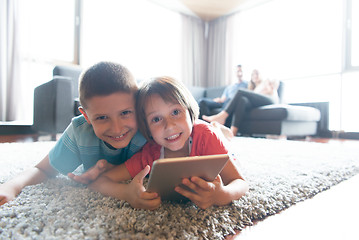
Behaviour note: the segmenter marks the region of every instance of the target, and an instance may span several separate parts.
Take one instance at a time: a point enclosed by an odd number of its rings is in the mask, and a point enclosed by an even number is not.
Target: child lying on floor
[[[168,77],[159,77],[144,83],[137,94],[136,109],[138,125],[141,132],[148,140],[141,151],[136,154],[123,164],[117,166],[105,173],[90,185],[91,189],[98,191],[105,195],[128,201],[134,208],[155,209],[160,206],[161,200],[157,193],[147,192],[143,185],[143,178],[148,174],[153,163],[156,159],[178,157],[223,154],[229,153],[219,136],[211,125],[197,119],[199,111],[197,103],[189,92],[180,82]],[[189,199],[199,207],[205,209],[214,205],[227,205],[233,200],[241,198],[248,190],[248,185],[241,175],[233,159],[230,159],[220,173],[213,182],[208,182],[198,177],[184,178],[181,182],[194,192],[176,186],[176,191]],[[128,184],[119,181],[134,179]]]

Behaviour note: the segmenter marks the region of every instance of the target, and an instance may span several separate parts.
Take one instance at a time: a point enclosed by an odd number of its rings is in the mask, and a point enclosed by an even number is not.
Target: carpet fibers
[[[353,176],[359,172],[359,152],[354,146],[301,142],[247,138],[236,137],[231,144],[238,154],[242,171],[250,186],[250,191],[242,199],[235,201],[230,205],[221,207],[212,207],[206,210],[199,209],[191,203],[183,204],[162,203],[161,207],[154,211],[134,209],[126,202],[103,196],[89,190],[83,185],[70,181],[67,177],[61,176],[38,185],[26,187],[16,199],[0,207],[0,239],[221,239],[237,230],[252,224],[253,220],[261,219],[287,208],[296,203],[312,197],[336,184]],[[5,181],[19,172],[33,165],[43,157],[54,144],[54,142],[39,142],[35,143],[10,143],[0,144],[0,183]]]

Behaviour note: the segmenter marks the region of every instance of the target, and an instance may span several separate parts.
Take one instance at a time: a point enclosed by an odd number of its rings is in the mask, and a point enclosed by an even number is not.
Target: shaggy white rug
[[[0,239],[222,239],[236,230],[252,224],[253,220],[261,219],[278,212],[310,197],[338,183],[351,177],[359,172],[359,151],[354,146],[301,142],[247,138],[241,138],[237,137],[232,143],[239,156],[243,173],[250,185],[250,191],[246,196],[228,206],[211,208],[203,211],[190,203],[184,205],[168,203],[163,203],[160,208],[154,211],[139,210],[131,208],[126,202],[112,199],[90,191],[85,186],[72,182],[66,177],[59,177],[38,185],[26,187],[20,195],[15,200],[0,207]],[[40,142],[36,143],[22,143],[0,144],[0,183],[22,170],[32,166],[42,158],[54,144],[54,142]]]

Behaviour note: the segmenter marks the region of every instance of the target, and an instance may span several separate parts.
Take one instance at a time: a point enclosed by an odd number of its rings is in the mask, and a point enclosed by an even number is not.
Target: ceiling
[[[206,21],[210,21],[219,17],[224,16],[259,3],[260,2],[264,2],[264,0],[149,0],[164,7],[181,13],[198,17]]]

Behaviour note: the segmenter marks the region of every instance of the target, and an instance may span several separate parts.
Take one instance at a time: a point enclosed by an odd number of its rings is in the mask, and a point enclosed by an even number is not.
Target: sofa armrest
[[[65,77],[71,79],[73,86],[73,94],[74,98],[77,98],[78,96],[79,76],[80,76],[82,72],[82,68],[80,66],[74,65],[58,65],[54,67],[53,72],[53,77],[59,76],[61,77]]]
[[[75,98],[74,103],[74,115],[77,116],[81,115],[81,111],[80,113],[79,108],[81,105],[79,99],[80,98]]]
[[[329,102],[307,102],[305,103],[290,103],[290,105],[298,106],[302,106],[311,107],[318,109],[320,112],[321,118],[318,123],[318,131],[317,135],[323,137],[332,137],[331,132],[329,129]]]
[[[60,133],[64,131],[71,121],[74,116],[74,106],[73,85],[72,81],[68,78],[56,76],[50,81],[39,86],[35,88],[34,93],[34,122],[33,126],[34,130],[40,132],[44,132],[52,134]]]

